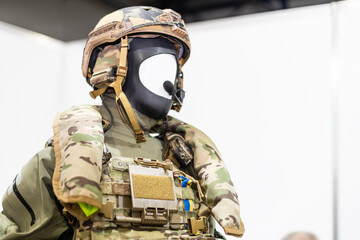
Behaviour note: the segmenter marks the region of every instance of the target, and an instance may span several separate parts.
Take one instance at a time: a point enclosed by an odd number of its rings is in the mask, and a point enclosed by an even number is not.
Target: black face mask
[[[158,95],[154,93],[144,86],[140,79],[139,73],[139,69],[142,62],[150,57],[160,54],[169,54],[174,55],[175,59],[177,59],[177,53],[174,44],[163,38],[159,37],[157,38],[134,38],[130,43],[130,49],[128,53],[128,70],[126,79],[123,90],[127,97],[133,108],[151,118],[158,120],[167,115],[172,105],[172,100]],[[173,83],[176,80],[175,79],[166,79]],[[176,61],[177,65],[178,70],[178,61]]]

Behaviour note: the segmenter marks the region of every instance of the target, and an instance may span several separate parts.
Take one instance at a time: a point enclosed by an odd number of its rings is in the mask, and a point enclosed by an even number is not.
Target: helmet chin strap
[[[127,36],[121,38],[120,60],[117,69],[116,76],[116,80],[107,86],[103,88],[95,90],[90,92],[90,96],[95,99],[98,96],[102,94],[110,87],[114,89],[116,96],[116,105],[119,113],[122,119],[134,132],[136,139],[137,143],[145,142],[146,140],[144,136],[144,132],[142,131],[140,126],[135,116],[135,114],[128,99],[122,89],[122,86],[127,74],[127,63],[128,41]],[[120,108],[120,104],[125,111],[124,114]]]

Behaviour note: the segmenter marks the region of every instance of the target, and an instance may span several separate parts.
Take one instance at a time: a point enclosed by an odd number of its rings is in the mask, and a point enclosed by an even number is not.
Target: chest
[[[147,142],[140,143],[136,143],[132,134],[127,134],[122,131],[118,131],[115,129],[110,132],[105,134],[105,143],[108,149],[113,156],[122,157],[127,157],[131,158],[135,156],[143,158],[155,159],[159,161],[164,161],[164,156],[165,150],[163,141],[157,138],[152,137],[148,135],[145,136]]]

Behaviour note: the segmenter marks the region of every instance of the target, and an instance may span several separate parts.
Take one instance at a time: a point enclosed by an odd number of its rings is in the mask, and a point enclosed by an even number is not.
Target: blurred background
[[[331,1],[319,0],[189,0],[176,1],[154,0],[141,1],[109,0],[0,0],[0,75],[1,81],[0,116],[0,194],[4,193],[24,164],[38,151],[42,149],[48,138],[52,136],[52,124],[55,114],[77,104],[100,104],[87,94],[90,90],[81,74],[82,51],[88,34],[102,16],[117,9],[132,5],[149,5],[161,8],[171,8],[182,14],[186,22],[192,44],[192,54],[184,68],[186,99],[181,113],[170,113],[199,128],[212,138],[222,154],[238,192],[241,206],[241,215],[246,227],[244,240],[278,240],[295,231],[311,232],[321,240],[343,240],[356,239],[360,234],[357,224],[360,213],[359,173],[360,143],[360,44],[360,0]]]

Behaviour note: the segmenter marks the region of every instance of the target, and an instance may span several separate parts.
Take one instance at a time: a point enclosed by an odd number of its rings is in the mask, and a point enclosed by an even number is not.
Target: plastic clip
[[[116,75],[124,77],[126,77],[128,68],[124,66],[118,66]]]
[[[188,222],[189,234],[193,236],[199,234],[199,231],[203,232],[201,233],[206,233],[208,229],[207,224],[206,217],[198,217],[200,218],[196,220],[193,216],[192,218],[190,218],[186,221]]]
[[[144,132],[142,131],[138,133],[135,133],[136,141],[136,143],[141,143],[146,141],[146,139],[144,135]]]

